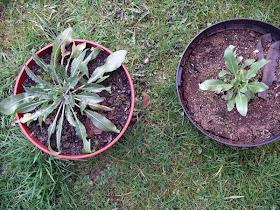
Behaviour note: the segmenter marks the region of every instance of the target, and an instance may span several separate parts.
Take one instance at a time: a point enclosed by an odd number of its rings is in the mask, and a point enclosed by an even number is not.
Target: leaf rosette
[[[227,70],[221,70],[218,75],[219,79],[209,79],[198,85],[201,90],[205,90],[217,92],[225,92],[225,94],[221,97],[227,101],[227,107],[228,111],[233,110],[235,105],[236,105],[237,110],[242,116],[246,116],[248,111],[248,102],[253,99],[256,93],[264,91],[270,88],[265,84],[258,81],[256,77],[259,70],[268,63],[271,61],[263,59],[256,62],[255,59],[247,59],[242,64],[243,58],[242,56],[237,56],[234,50],[236,46],[229,45],[226,49],[224,53],[224,59]]]
[[[51,81],[47,81],[32,72],[26,65],[25,70],[29,78],[37,84],[31,87],[24,87],[25,92],[16,95],[12,95],[0,102],[0,112],[6,114],[23,113],[23,117],[18,120],[22,123],[28,123],[37,120],[41,126],[51,113],[56,112],[53,120],[48,128],[48,148],[53,154],[61,154],[61,138],[63,126],[63,122],[67,120],[69,124],[75,128],[76,134],[83,142],[83,153],[92,153],[91,143],[87,136],[86,129],[83,123],[79,120],[77,110],[82,114],[86,115],[97,128],[103,131],[107,131],[119,133],[120,131],[111,121],[104,116],[96,112],[96,110],[111,111],[111,108],[100,104],[106,99],[98,94],[102,91],[106,91],[111,93],[111,87],[106,87],[100,84],[109,77],[108,73],[114,71],[120,67],[124,60],[127,52],[123,50],[116,51],[108,56],[104,65],[98,67],[93,71],[92,75],[89,75],[88,67],[88,63],[96,58],[102,49],[97,47],[88,49],[85,42],[77,45],[73,40],[73,32],[72,28],[68,28],[58,35],[53,44],[50,64],[46,63],[33,52],[33,60],[45,73],[51,77]],[[51,147],[50,140],[53,134],[56,134],[56,151]],[[72,48],[71,52],[66,51],[66,47],[72,42]],[[87,51],[91,52],[86,56]]]

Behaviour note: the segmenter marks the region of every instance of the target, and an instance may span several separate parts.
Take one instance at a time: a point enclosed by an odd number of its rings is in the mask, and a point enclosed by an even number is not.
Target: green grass
[[[19,1],[1,1],[0,6],[1,15],[0,42],[0,100],[12,93],[15,79],[20,69],[29,57],[33,48],[37,50],[49,43],[60,31],[69,26],[73,27],[77,37],[92,40],[104,45],[112,50],[123,49],[128,50],[126,64],[134,80],[137,95],[135,116],[136,122],[130,126],[124,136],[111,148],[98,156],[82,161],[67,161],[51,157],[35,148],[21,133],[18,127],[10,126],[15,117],[0,115],[0,209],[280,209],[280,147],[279,142],[256,148],[234,148],[221,145],[209,139],[196,130],[184,116],[178,100],[175,85],[176,68],[181,54],[188,43],[200,30],[217,21],[237,17],[247,17],[268,21],[277,26],[280,26],[279,1],[244,0],[240,1],[205,0],[193,1],[158,0],[142,1],[103,1],[99,0],[69,1],[49,1],[45,0],[31,1],[17,0]],[[151,104],[146,110],[141,110],[141,91],[147,92],[151,97]],[[149,58],[149,64],[144,63],[145,58]]]

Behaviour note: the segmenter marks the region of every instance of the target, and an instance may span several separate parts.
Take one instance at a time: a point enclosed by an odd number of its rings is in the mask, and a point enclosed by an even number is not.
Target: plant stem
[[[73,94],[77,91],[85,86],[86,85],[83,85],[79,87],[72,92],[71,93]]]
[[[75,100],[82,101],[82,100],[78,98],[74,98]]]
[[[65,69],[66,73],[67,73],[70,62],[70,61],[72,57],[72,53],[67,61],[67,64]]]

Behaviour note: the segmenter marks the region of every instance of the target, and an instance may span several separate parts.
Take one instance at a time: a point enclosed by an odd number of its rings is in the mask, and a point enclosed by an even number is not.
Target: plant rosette
[[[243,18],[238,18],[220,22],[212,25],[201,32],[188,44],[179,62],[176,79],[178,96],[185,113],[194,126],[207,136],[221,143],[228,145],[242,147],[248,147],[262,145],[277,140],[280,136],[280,114],[279,110],[280,102],[280,87],[279,83],[280,79],[280,67],[279,63],[280,57],[280,29],[268,23],[261,21]]]
[[[27,61],[26,65],[22,68],[16,81],[14,92],[13,105],[9,100],[12,96],[5,99],[0,103],[0,108],[5,111],[5,105],[9,105],[8,114],[16,113],[17,122],[25,136],[37,147],[48,154],[58,157],[68,159],[76,159],[87,158],[98,154],[108,149],[119,140],[124,133],[128,126],[132,117],[135,99],[133,83],[128,71],[122,62],[127,51],[118,51],[114,53],[102,45],[86,40],[72,39],[72,29],[68,28],[57,37],[53,44],[49,44],[37,52]],[[70,146],[78,143],[81,150],[78,154],[64,154],[61,150],[61,144],[67,143],[69,137],[75,138],[75,141],[71,142]],[[44,110],[52,109],[52,111],[46,115],[39,115]],[[25,94],[32,98],[29,102],[25,95]],[[112,107],[108,107],[106,103],[107,99]],[[115,119],[123,115],[124,120]],[[126,100],[122,100],[123,94],[126,94]],[[100,139],[101,137],[105,138],[109,136],[109,140]],[[40,73],[35,73],[36,69],[40,69]],[[120,89],[126,87],[126,93]],[[31,130],[31,126],[37,128],[37,130]],[[98,146],[100,140],[103,147]],[[48,88],[52,90],[48,94]],[[118,114],[119,109],[123,112]],[[71,98],[67,97],[68,92]],[[122,108],[118,109],[118,106],[122,106]],[[21,110],[17,114],[16,110]],[[117,87],[121,84],[123,87]],[[54,68],[57,72],[53,72]],[[36,101],[32,101],[35,97]],[[42,79],[45,78],[47,82]]]

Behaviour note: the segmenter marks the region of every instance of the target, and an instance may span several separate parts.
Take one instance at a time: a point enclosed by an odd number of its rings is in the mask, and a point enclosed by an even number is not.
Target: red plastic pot
[[[76,155],[65,155],[63,154],[59,155],[55,155],[49,151],[49,149],[44,145],[36,138],[30,135],[31,133],[29,129],[26,125],[19,122],[19,125],[24,135],[37,147],[43,151],[51,155],[62,158],[69,159],[81,159],[90,157],[98,154],[108,149],[109,148],[119,140],[124,133],[128,126],[132,118],[135,101],[135,96],[133,83],[130,75],[127,69],[124,64],[122,64],[122,68],[125,72],[130,86],[131,92],[131,106],[129,115],[126,123],[119,134],[118,135],[111,143],[99,150],[95,152],[90,154]],[[25,67],[23,67],[20,72],[16,81],[16,84],[14,90],[14,95],[18,94],[23,92],[23,83],[26,77]],[[94,42],[86,40],[74,39],[75,43],[77,44],[85,42],[89,45],[103,49],[104,52],[108,54],[108,55],[112,53],[110,50],[103,46]],[[41,57],[46,54],[52,50],[52,44],[49,44],[37,52],[35,53],[40,57]],[[35,64],[35,62],[32,57],[27,61],[26,65],[30,68]],[[16,117],[18,121],[22,116],[22,114],[17,113]]]

